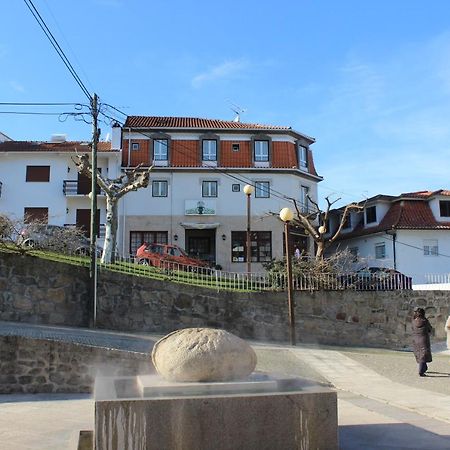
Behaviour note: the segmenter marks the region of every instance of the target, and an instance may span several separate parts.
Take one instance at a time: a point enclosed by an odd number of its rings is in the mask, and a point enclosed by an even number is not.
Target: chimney
[[[116,122],[112,125],[111,142],[111,149],[121,149],[122,145],[122,129],[120,125]]]

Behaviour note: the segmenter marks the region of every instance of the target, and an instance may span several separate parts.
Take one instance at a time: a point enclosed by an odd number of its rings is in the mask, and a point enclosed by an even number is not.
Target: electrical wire
[[[419,247],[409,244],[396,240],[398,239],[395,240],[386,236],[382,236],[383,238],[383,239],[403,245],[411,248],[419,250],[422,252],[424,251],[423,247]],[[436,256],[440,256],[448,258],[450,258],[450,255],[448,255],[437,252],[436,255]]]
[[[64,64],[83,92],[90,101],[92,101],[92,97],[88,90],[67,57],[56,39],[53,35],[40,14],[31,0],[24,0],[24,2],[37,22],[51,44]]]
[[[0,106],[74,106],[89,107],[89,105],[78,103],[72,102],[74,103],[68,102],[34,102],[0,102]]]

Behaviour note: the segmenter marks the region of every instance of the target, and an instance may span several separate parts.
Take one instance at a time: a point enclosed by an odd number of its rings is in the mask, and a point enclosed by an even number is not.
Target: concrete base
[[[270,393],[257,393],[145,398],[130,399],[128,395],[133,392],[129,380],[116,380],[115,385],[121,387],[117,396],[126,398],[111,400],[95,400],[95,436],[96,450],[144,449],[149,450],[175,449],[180,450],[265,450],[275,450],[316,449],[331,450],[338,449],[337,417],[337,396],[335,391],[320,386],[307,384],[300,388],[301,382],[294,391],[291,379],[287,390]]]

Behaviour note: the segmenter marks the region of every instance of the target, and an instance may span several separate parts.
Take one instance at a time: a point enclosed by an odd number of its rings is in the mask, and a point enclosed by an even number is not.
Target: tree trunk
[[[115,262],[115,257],[117,237],[118,217],[118,203],[117,199],[107,194],[106,199],[106,212],[105,235],[104,245],[102,257],[101,262],[109,264]]]
[[[316,253],[316,260],[323,259],[324,255],[325,247],[325,242],[323,241],[316,241],[317,248]]]

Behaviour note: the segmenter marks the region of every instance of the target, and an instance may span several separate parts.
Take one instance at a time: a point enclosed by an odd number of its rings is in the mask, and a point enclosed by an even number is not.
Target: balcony
[[[91,191],[91,180],[63,180],[63,194],[66,196],[84,196],[88,195]],[[97,195],[104,196],[106,193],[97,186]]]

